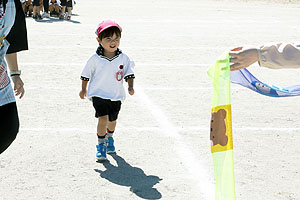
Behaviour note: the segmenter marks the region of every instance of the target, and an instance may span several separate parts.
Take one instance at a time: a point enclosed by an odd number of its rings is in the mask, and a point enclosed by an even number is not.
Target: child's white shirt
[[[121,53],[110,60],[103,56],[99,55],[95,53],[90,57],[85,66],[81,74],[81,78],[87,78],[89,81],[87,93],[87,98],[95,97],[99,97],[105,99],[109,99],[113,101],[125,100],[126,96],[125,90],[123,84],[124,78],[130,76],[134,76],[133,67],[134,69],[134,62],[130,61],[129,57],[123,53]]]

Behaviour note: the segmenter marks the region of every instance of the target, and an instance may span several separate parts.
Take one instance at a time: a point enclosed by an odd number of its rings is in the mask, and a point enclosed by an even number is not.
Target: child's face
[[[98,39],[99,45],[100,43],[103,47],[105,51],[112,53],[116,51],[120,44],[120,36],[119,38],[116,34],[112,34],[114,35],[110,37],[106,37],[102,39],[103,40]]]

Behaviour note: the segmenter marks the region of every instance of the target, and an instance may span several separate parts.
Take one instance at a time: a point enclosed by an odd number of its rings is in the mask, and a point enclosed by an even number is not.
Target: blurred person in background
[[[2,29],[0,29],[0,154],[4,152],[11,144],[15,139],[19,130],[19,121],[17,108],[16,104],[15,95],[22,98],[25,93],[21,77],[21,72],[18,67],[17,52],[24,50],[28,50],[27,33],[25,17],[20,0],[0,0],[0,23],[3,24]],[[11,86],[13,81],[13,87]],[[11,80],[9,77],[10,74]]]
[[[63,19],[67,18],[65,19],[69,20],[71,19],[72,10],[73,6],[73,4],[72,0],[61,0],[62,11],[59,17],[59,19]],[[66,9],[67,11],[68,14],[66,14]]]
[[[33,8],[32,0],[21,0],[23,10],[25,14],[25,16],[31,17],[32,16]]]
[[[33,0],[33,18],[36,19],[42,19],[42,17],[40,13],[41,7],[40,0]]]
[[[43,5],[44,11],[42,15],[42,18],[49,18],[50,17],[49,10],[49,0],[43,0]]]
[[[55,15],[59,17],[59,15],[61,12],[62,6],[61,8],[60,1],[58,0],[50,0],[49,7],[50,15],[53,16]]]

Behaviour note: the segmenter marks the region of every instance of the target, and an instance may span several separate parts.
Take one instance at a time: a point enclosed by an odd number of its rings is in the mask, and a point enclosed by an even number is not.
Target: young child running
[[[121,102],[125,99],[126,95],[123,84],[123,78],[128,84],[128,91],[130,95],[134,94],[133,84],[135,76],[133,71],[134,63],[130,61],[129,57],[123,53],[119,49],[122,28],[118,24],[110,20],[106,20],[99,24],[96,30],[97,39],[99,46],[95,54],[92,55],[88,60],[81,74],[82,88],[79,95],[82,100],[86,97],[92,100],[95,111],[95,117],[98,118],[97,132],[98,140],[96,158],[100,161],[106,160],[106,153],[114,153],[115,151],[113,135],[115,129],[118,116],[121,106]]]

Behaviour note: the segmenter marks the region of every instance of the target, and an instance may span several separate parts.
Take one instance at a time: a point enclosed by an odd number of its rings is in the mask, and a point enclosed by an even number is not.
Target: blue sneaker
[[[106,147],[104,143],[103,143],[96,145],[97,150],[96,157],[98,161],[103,161],[107,159],[106,156]]]
[[[113,137],[108,137],[106,141],[107,151],[108,155],[109,154],[115,153],[114,141]]]

